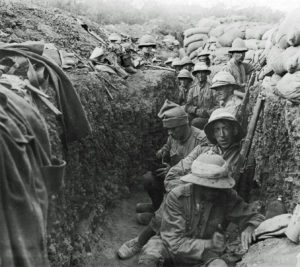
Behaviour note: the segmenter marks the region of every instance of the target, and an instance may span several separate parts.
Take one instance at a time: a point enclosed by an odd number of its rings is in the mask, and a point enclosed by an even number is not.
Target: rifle
[[[247,134],[244,140],[240,153],[240,166],[239,171],[240,171],[239,175],[239,179],[237,181],[237,190],[240,196],[244,198],[245,199],[247,195],[247,191],[249,183],[248,179],[246,179],[245,172],[248,159],[252,144],[253,139],[255,132],[260,113],[265,99],[262,95],[263,94],[259,94],[255,105],[253,109],[253,113],[250,122],[249,122]]]
[[[243,101],[241,105],[240,111],[241,115],[244,115],[245,113],[246,107],[249,101],[250,93],[250,89],[253,85],[256,77],[256,73],[254,70],[251,74],[246,87],[245,93],[243,99]]]

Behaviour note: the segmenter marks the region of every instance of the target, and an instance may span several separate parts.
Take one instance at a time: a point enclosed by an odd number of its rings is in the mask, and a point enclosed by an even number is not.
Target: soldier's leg
[[[141,254],[139,258],[138,266],[148,267],[157,266],[163,266],[163,263],[168,260],[169,256],[169,253],[163,242],[159,236],[155,234],[148,242],[143,248]]]
[[[153,206],[153,210],[156,211],[160,206],[163,200],[164,192],[164,186],[163,179],[161,179],[157,178],[152,175],[145,178],[143,182],[144,182],[144,187],[145,189],[152,201]]]

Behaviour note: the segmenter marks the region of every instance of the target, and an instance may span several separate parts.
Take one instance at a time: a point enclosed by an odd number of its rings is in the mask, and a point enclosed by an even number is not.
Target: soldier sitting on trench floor
[[[137,219],[140,224],[148,224],[152,217],[154,212],[159,208],[162,202],[165,190],[164,189],[164,178],[171,166],[173,166],[190,153],[197,145],[207,145],[207,139],[203,131],[189,125],[187,115],[183,108],[177,104],[168,100],[166,100],[159,113],[158,116],[162,119],[164,128],[168,129],[168,139],[166,143],[156,154],[156,158],[162,162],[161,167],[153,172],[149,172],[143,176],[144,180],[144,187],[151,199],[153,203],[138,203],[136,209],[137,213]]]
[[[169,170],[166,176],[164,184],[167,193],[176,187],[182,184],[180,177],[190,172],[192,163],[200,154],[204,153],[221,155],[226,162],[231,175],[235,178],[238,190],[240,190],[239,172],[238,167],[239,160],[240,142],[243,136],[243,131],[239,123],[233,115],[224,109],[221,108],[214,111],[204,129],[208,140],[214,145],[211,147],[197,146],[192,152]],[[150,224],[140,233],[138,237],[128,241],[121,246],[118,252],[119,257],[122,259],[127,259],[140,252],[142,248],[148,241],[151,237],[160,232],[161,219],[164,208],[164,204],[162,204],[159,210],[155,213],[155,217],[152,218]]]
[[[226,247],[226,243],[225,236],[222,230],[222,225],[230,221],[237,223],[241,232],[241,241],[243,249],[247,250],[252,241],[255,237],[254,230],[264,219],[262,215],[253,210],[251,206],[243,201],[232,188],[236,182],[231,176],[225,160],[219,155],[204,153],[197,157],[192,164],[190,173],[181,177],[180,180],[184,184],[175,188],[169,192],[166,198],[162,219],[160,235],[153,236],[144,247],[138,265],[146,267],[163,266],[164,263],[175,267],[199,267],[203,266],[212,267],[224,267],[228,266],[221,257]]]

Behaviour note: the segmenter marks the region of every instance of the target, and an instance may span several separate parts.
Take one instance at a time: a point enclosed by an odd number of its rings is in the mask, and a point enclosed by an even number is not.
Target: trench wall
[[[260,192],[260,198],[266,202],[275,199],[281,194],[289,212],[292,212],[295,205],[299,200],[300,180],[300,119],[300,107],[274,94],[271,88],[260,88],[265,92],[266,98],[263,110],[259,120],[254,143],[254,152],[256,160],[256,179],[261,187]]]

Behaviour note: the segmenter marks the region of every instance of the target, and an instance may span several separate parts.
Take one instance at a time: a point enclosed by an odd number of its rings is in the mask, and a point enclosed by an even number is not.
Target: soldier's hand
[[[225,250],[226,246],[226,244],[225,235],[222,234],[218,232],[215,232],[212,237],[212,247],[211,249],[218,252],[223,252]]]
[[[242,246],[244,250],[248,250],[249,246],[252,242],[253,241],[257,240],[256,239],[254,232],[255,227],[253,226],[249,226],[242,232],[241,237]]]
[[[168,172],[171,167],[168,163],[163,163],[164,167],[162,168],[157,169],[155,172],[157,177],[159,177],[164,178]]]
[[[156,156],[157,159],[162,159],[166,157],[167,157],[167,155],[168,153],[164,150],[161,149],[157,151]]]

